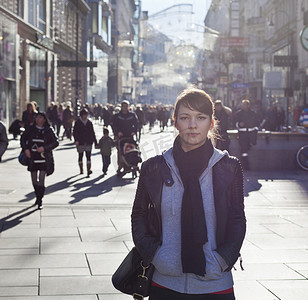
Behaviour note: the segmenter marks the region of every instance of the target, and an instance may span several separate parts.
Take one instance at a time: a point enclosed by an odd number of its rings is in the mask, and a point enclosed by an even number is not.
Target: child
[[[111,139],[109,135],[109,131],[106,126],[105,128],[104,126],[103,133],[104,134],[103,136],[100,140],[98,144],[98,148],[100,148],[101,156],[102,154],[103,168],[103,175],[107,175],[108,166],[110,165],[111,150],[114,145],[114,143],[112,139]]]

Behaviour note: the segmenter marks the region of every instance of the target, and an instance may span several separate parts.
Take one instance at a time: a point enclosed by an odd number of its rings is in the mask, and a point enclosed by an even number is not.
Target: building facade
[[[110,3],[112,11],[111,32],[111,39],[112,51],[109,55],[108,62],[108,102],[116,104],[117,103],[124,99],[132,100],[133,92],[133,83],[134,71],[133,66],[134,44],[134,35],[135,35],[133,23],[134,15],[136,8],[135,0],[111,0]]]
[[[1,91],[0,114],[1,119],[8,125],[16,118],[20,118],[22,112],[25,108],[28,101],[35,101],[41,109],[45,109],[48,103],[49,99],[54,97],[54,85],[53,66],[55,59],[52,22],[52,1],[25,0],[23,1],[11,0],[0,0],[0,19],[2,35],[1,46],[0,63],[3,67],[0,68],[1,75],[0,89]]]
[[[308,24],[308,0],[284,0],[280,1],[260,0],[256,1],[250,0],[229,1],[219,0],[213,0],[205,20],[205,26],[216,31],[217,40],[212,51],[208,51],[208,58],[205,63],[204,68],[208,67],[207,63],[215,66],[211,69],[216,70],[215,84],[217,88],[217,95],[227,104],[233,107],[238,107],[242,99],[247,97],[254,103],[260,100],[265,110],[272,102],[285,112],[285,125],[292,126],[296,124],[296,112],[307,105],[307,62],[308,52],[301,41],[301,34]],[[228,18],[221,18],[221,10],[227,9]],[[212,33],[205,29],[205,36]],[[218,55],[218,64],[214,65]],[[214,61],[210,62],[213,57]]]
[[[84,0],[48,0],[44,1],[36,0],[0,0],[0,25],[1,29],[0,48],[0,118],[8,125],[16,118],[21,118],[22,113],[26,108],[27,101],[35,101],[41,111],[45,111],[52,100],[59,103],[70,101],[75,106],[77,98],[86,99],[86,68],[80,68],[77,72],[75,66],[69,67],[60,62],[67,61],[86,60],[86,42],[87,38],[86,17],[90,9]],[[78,73],[79,78],[76,86],[76,77]]]
[[[93,68],[88,68],[87,95],[87,102],[93,104],[97,103],[106,104],[108,97],[108,56],[112,53],[111,36],[111,31],[112,9],[108,1],[94,0],[86,0],[91,10],[87,19],[87,27],[89,35],[87,43],[87,53],[88,61],[93,61],[97,62],[97,67]]]
[[[53,0],[53,11],[54,33],[55,47],[56,61],[54,73],[56,74],[56,89],[55,93],[56,97],[52,100],[58,103],[65,103],[70,102],[77,113],[78,102],[84,103],[87,102],[87,67],[81,66],[82,62],[86,62],[87,58],[87,47],[88,33],[86,25],[86,20],[90,10],[90,8],[84,0]]]

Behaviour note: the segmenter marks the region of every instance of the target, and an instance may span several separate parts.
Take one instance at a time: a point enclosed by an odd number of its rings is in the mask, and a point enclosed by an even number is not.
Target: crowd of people
[[[149,295],[149,300],[180,299],[235,299],[233,284],[232,268],[240,256],[240,252],[246,231],[246,220],[244,208],[243,175],[242,168],[249,169],[248,153],[251,146],[256,144],[257,132],[262,129],[277,131],[284,123],[283,114],[274,102],[264,113],[259,102],[253,104],[247,99],[242,100],[238,109],[232,109],[226,106],[218,98],[214,103],[207,93],[197,88],[191,87],[181,92],[177,98],[175,106],[167,105],[132,105],[124,99],[120,105],[84,105],[79,112],[79,116],[75,119],[70,103],[62,104],[51,103],[46,112],[42,112],[33,102],[29,103],[19,123],[24,129],[21,139],[21,147],[28,160],[27,168],[31,175],[31,180],[36,198],[35,205],[41,210],[45,189],[45,177],[54,173],[53,151],[59,144],[59,135],[63,126],[63,138],[74,139],[78,155],[77,159],[80,170],[80,174],[84,174],[83,161],[85,153],[87,177],[91,176],[91,153],[93,146],[101,151],[103,176],[107,174],[112,147],[118,147],[118,166],[117,175],[122,176],[127,170],[121,155],[118,140],[125,139],[140,141],[143,127],[148,126],[149,133],[157,121],[162,132],[169,126],[174,126],[178,133],[173,142],[173,146],[162,154],[151,158],[143,163],[140,174],[132,210],[131,219],[133,241],[145,267],[151,264],[154,268]],[[228,154],[230,143],[227,129],[237,129],[241,154],[240,160]],[[97,141],[93,123],[103,123],[103,136]],[[308,111],[304,110],[298,122],[307,122]],[[0,122],[0,135],[7,131]],[[113,138],[109,134],[109,128],[113,133]],[[0,160],[3,151],[0,146]]]
[[[99,149],[102,156],[102,168],[103,176],[107,174],[112,147],[116,147],[118,152],[118,164],[117,175],[122,176],[128,171],[121,155],[118,140],[124,138],[129,138],[139,143],[146,127],[150,133],[155,123],[159,126],[161,132],[174,125],[174,105],[156,105],[142,104],[132,105],[125,100],[117,105],[108,104],[104,105],[97,103],[93,105],[85,104],[80,109],[78,118],[76,119],[70,102],[59,104],[52,102],[44,114],[34,101],[28,103],[21,120],[16,120],[11,124],[9,131],[15,138],[22,133],[21,146],[30,161],[28,168],[31,174],[32,183],[37,197],[36,204],[41,207],[45,189],[44,184],[45,176],[52,174],[53,161],[52,150],[59,145],[59,140],[66,138],[74,141],[78,154],[78,163],[81,174],[85,173],[83,159],[84,153],[86,158],[86,170],[88,178],[92,172],[91,167],[91,159],[92,147]],[[248,153],[251,146],[255,145],[257,140],[257,132],[261,130],[278,131],[285,125],[284,112],[282,108],[278,106],[276,102],[272,102],[266,111],[262,107],[261,102],[250,103],[249,99],[244,99],[236,110],[224,105],[222,101],[218,99],[214,103],[213,117],[215,121],[214,138],[214,144],[217,149],[229,151],[230,142],[227,130],[234,129],[238,130],[239,143],[241,154],[240,160],[244,169],[249,169]],[[1,142],[0,147],[0,160],[8,145],[8,140],[4,124],[0,123]],[[308,110],[306,107],[297,117],[297,124],[308,128]],[[103,135],[98,141],[95,134],[93,123],[104,125]]]

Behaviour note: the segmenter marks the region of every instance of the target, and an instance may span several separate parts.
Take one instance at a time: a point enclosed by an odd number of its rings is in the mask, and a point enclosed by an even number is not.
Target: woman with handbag
[[[153,264],[155,268],[149,293],[149,300],[189,299],[216,300],[220,299],[231,300],[235,299],[233,288],[233,281],[231,270],[240,255],[240,251],[246,231],[246,220],[244,210],[243,179],[242,168],[237,158],[229,156],[228,151],[220,151],[213,146],[209,137],[214,125],[213,118],[213,103],[209,95],[203,91],[193,87],[185,90],[178,96],[174,111],[174,122],[179,133],[175,140],[172,148],[160,155],[150,159],[143,163],[132,211],[132,230],[133,240],[145,266]]]
[[[42,207],[42,201],[45,191],[45,177],[51,175],[54,171],[54,161],[52,151],[55,148],[59,145],[57,137],[53,129],[50,125],[46,115],[44,112],[38,112],[34,120],[34,124],[27,128],[23,134],[21,140],[22,149],[27,157],[29,158],[28,169],[31,173],[31,178],[36,197],[35,205],[37,205],[40,210]]]

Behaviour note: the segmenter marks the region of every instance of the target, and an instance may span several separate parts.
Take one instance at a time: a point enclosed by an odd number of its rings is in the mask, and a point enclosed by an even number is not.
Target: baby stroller
[[[137,164],[142,162],[139,149],[136,141],[131,138],[127,137],[129,138],[120,138],[118,141],[118,160],[119,168],[117,174],[119,177],[123,177],[126,174],[131,172],[133,178],[137,178],[137,172],[141,173]],[[123,171],[121,171],[122,169],[123,167]]]

